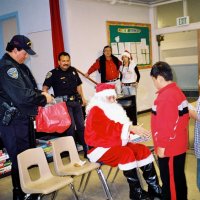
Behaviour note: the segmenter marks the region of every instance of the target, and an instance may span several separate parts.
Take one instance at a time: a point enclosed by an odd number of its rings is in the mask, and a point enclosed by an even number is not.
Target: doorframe
[[[16,32],[19,33],[19,21],[18,12],[14,12],[0,16],[0,50],[0,54],[2,54],[1,52],[4,52],[5,51],[4,46],[3,30],[3,22],[10,19],[15,18],[16,20],[16,28],[17,28]]]

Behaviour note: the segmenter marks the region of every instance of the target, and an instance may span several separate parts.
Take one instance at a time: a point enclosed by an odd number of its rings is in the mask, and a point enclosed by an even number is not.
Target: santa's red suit
[[[129,195],[131,200],[147,200],[154,199],[154,197],[161,198],[161,190],[153,163],[153,157],[149,149],[145,146],[141,144],[136,144],[129,142],[130,138],[130,134],[135,134],[129,132],[130,127],[131,123],[129,119],[126,114],[125,110],[120,105],[115,102],[116,93],[113,85],[102,83],[97,85],[95,94],[86,109],[87,119],[86,117],[85,136],[85,141],[91,148],[88,152],[87,156],[91,162],[100,162],[107,165],[114,166],[112,167],[118,166],[122,170],[124,175],[127,179],[129,185],[130,191]],[[138,177],[136,169],[138,166],[143,172],[143,176],[145,180],[148,185],[148,192],[144,191],[141,186]]]
[[[129,126],[132,124],[126,114],[125,110],[119,104],[115,103],[110,103],[106,101],[106,95],[115,95],[111,89],[107,89],[96,93],[90,102],[86,109],[87,116],[86,120],[85,133],[85,140],[88,145],[92,147],[88,152],[88,157],[91,162],[101,162],[107,165],[114,166],[112,167],[118,166],[122,170],[129,170],[137,167],[141,167],[153,162],[153,157],[149,149],[144,145],[140,144],[136,144],[129,142],[130,134],[135,134],[129,132]]]

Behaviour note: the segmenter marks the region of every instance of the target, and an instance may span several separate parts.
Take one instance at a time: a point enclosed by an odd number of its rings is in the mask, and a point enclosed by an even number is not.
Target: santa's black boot
[[[149,164],[142,167],[141,168],[142,172],[143,170],[143,176],[148,185],[148,192],[151,198],[152,199],[157,198],[162,199],[162,190],[159,184],[159,183],[155,169],[154,165],[152,164],[154,163],[151,163]]]
[[[133,200],[150,200],[150,198],[147,192],[143,190],[140,184],[137,173],[136,169],[131,169],[133,170],[123,171],[124,176],[126,177],[129,184],[130,190],[130,199]]]

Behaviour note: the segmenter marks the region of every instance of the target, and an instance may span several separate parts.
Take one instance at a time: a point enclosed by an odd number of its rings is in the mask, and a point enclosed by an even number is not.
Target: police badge
[[[18,72],[16,68],[10,68],[7,72],[8,76],[12,77],[10,78],[18,79]]]

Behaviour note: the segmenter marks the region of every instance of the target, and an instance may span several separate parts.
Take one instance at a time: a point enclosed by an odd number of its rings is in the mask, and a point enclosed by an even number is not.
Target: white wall
[[[49,0],[0,0],[0,16],[5,15],[17,11],[19,16],[19,23],[20,33],[25,35],[29,33],[34,32],[51,29],[49,9]]]
[[[18,13],[19,27],[19,34],[23,34],[29,37],[32,41],[32,45],[37,54],[36,56],[31,56],[29,60],[26,62],[29,67],[33,73],[40,88],[45,78],[46,73],[53,68],[54,64],[53,59],[52,49],[51,28],[50,14],[49,5],[49,0],[9,0],[1,0],[0,5],[0,16],[5,16],[10,13],[16,12]],[[14,35],[16,33],[9,33]]]
[[[149,23],[149,9],[144,6],[131,6],[119,4],[112,5],[107,3],[88,0],[60,0],[61,4],[61,12],[64,36],[64,39],[66,50],[70,52],[72,59],[72,65],[76,67],[85,73],[94,61],[102,54],[102,50],[104,46],[108,44],[107,32],[106,27],[106,21],[117,21],[128,22],[145,23]],[[149,69],[144,70],[140,70],[141,76],[141,81],[138,90],[138,111],[145,110],[151,108],[152,103],[154,98],[154,92],[153,85],[151,79],[149,75]],[[88,100],[93,94],[94,92],[94,84],[82,77],[84,90],[84,91]],[[91,77],[98,82],[99,80],[99,76],[98,72],[91,75]]]
[[[149,23],[149,8],[142,6],[131,6],[119,4],[113,5],[99,1],[85,0],[60,0],[61,14],[64,35],[65,49],[71,54],[72,60],[72,65],[84,72],[86,72],[89,67],[96,59],[96,58],[102,54],[102,48],[109,43],[107,42],[106,21],[115,21],[143,23]],[[33,50],[35,41],[35,50],[39,49],[37,57],[32,57],[28,63],[40,87],[46,73],[53,68],[52,49],[52,42],[49,36],[51,35],[51,27],[49,5],[49,0],[16,0],[5,0],[1,0],[0,15],[4,15],[18,11],[20,34],[24,34],[31,38],[33,43]],[[149,75],[149,69],[140,70],[141,76],[141,81],[138,90],[138,111],[145,110],[151,108],[154,97],[155,90]],[[83,88],[87,99],[90,99],[94,92],[94,85],[83,77],[81,77],[83,81]],[[99,82],[99,74],[97,73],[90,76]]]

